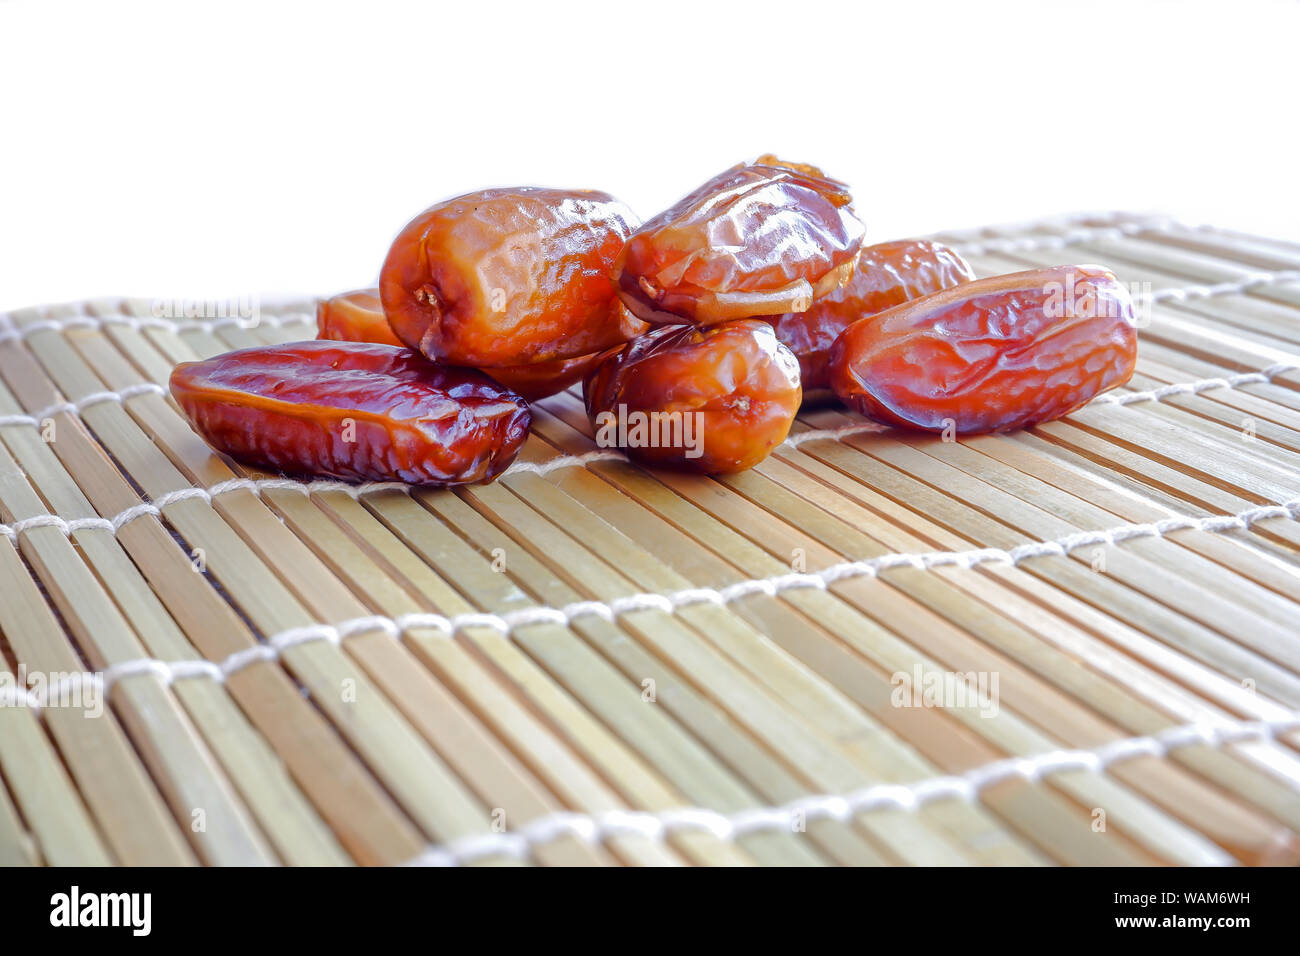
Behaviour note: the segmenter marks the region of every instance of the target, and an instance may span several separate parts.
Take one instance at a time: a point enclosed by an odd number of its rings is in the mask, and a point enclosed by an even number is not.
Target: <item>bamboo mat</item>
[[[312,337],[311,302],[265,311],[259,322],[153,318],[151,302],[111,300],[18,311],[0,320],[0,678],[0,862],[7,864],[1011,864],[1290,864],[1300,852],[1300,245],[1119,214],[950,235],[983,275],[1066,262],[1100,262],[1149,291],[1153,304],[1130,387],[1057,422],[1020,433],[950,442],[876,429],[831,404],[805,410],[788,443],[752,472],[716,479],[643,471],[598,448],[575,393],[541,401],[522,461],[494,485],[439,492],[281,480],[212,455],[162,390],[173,363],[248,345]],[[48,695],[15,686],[17,673],[48,675]],[[960,700],[962,674],[985,691]]]

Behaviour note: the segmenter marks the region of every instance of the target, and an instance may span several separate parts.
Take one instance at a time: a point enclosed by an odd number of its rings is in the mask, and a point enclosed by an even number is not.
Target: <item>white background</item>
[[[0,309],[107,294],[199,297],[281,292],[325,293],[372,283],[391,237],[413,214],[440,198],[488,185],[537,184],[607,189],[648,217],[718,170],[764,151],[815,163],[852,184],[872,239],[1084,210],[1160,211],[1191,220],[1300,239],[1296,146],[1300,5],[1282,0],[1222,2],[952,3],[707,2],[436,4],[401,2],[68,2],[0,0]]]

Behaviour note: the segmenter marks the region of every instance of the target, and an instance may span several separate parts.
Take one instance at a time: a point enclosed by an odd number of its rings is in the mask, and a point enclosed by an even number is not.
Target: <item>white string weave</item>
[[[260,325],[277,326],[314,325],[317,317],[313,314],[295,311],[278,314],[262,313],[255,319],[228,317],[213,319],[189,319],[179,320],[149,316],[145,317],[122,314],[93,315],[89,313],[44,319],[18,326],[10,313],[0,313],[0,344],[23,340],[34,334],[50,331],[63,332],[74,330],[104,330],[115,326],[134,330],[157,329],[178,333],[199,331],[210,332],[229,327],[250,329]]]
[[[1174,750],[1197,745],[1220,748],[1239,743],[1268,741],[1300,729],[1300,711],[1285,716],[1267,720],[1225,720],[1215,723],[1189,723],[1148,735],[1118,739],[1092,749],[1060,749],[1025,757],[1012,757],[986,763],[958,775],[943,775],[903,784],[876,784],[847,793],[808,795],[777,806],[754,807],[727,814],[699,807],[684,807],[655,812],[620,810],[591,814],[560,812],[539,818],[512,832],[486,833],[429,847],[405,865],[412,866],[457,866],[494,856],[529,860],[537,847],[570,837],[593,846],[618,837],[638,837],[662,843],[679,833],[703,833],[730,843],[755,832],[798,831],[819,820],[850,821],[859,814],[885,810],[915,812],[933,801],[951,799],[974,803],[986,787],[1017,778],[1034,784],[1062,772],[1100,772],[1115,764],[1142,757],[1164,757]],[[208,661],[167,662],[143,659],[113,668],[111,674],[83,675],[80,679],[96,683],[105,695],[115,681],[131,675],[152,674],[165,681],[202,675],[221,681],[231,670]],[[0,687],[0,706],[29,706],[38,712],[46,700],[68,688],[58,685],[41,694],[11,687]],[[267,658],[255,648],[241,654],[250,662]]]
[[[958,244],[953,247],[964,256],[977,256],[1000,252],[1011,253],[1027,251],[1060,249],[1072,245],[1099,240],[1120,239],[1139,233],[1153,231],[1187,230],[1189,228],[1173,220],[1160,218],[1135,220],[1110,226],[1072,228],[1055,235],[1039,235],[1010,238],[999,238]],[[1041,225],[1050,226],[1056,225],[1049,222]]]
[[[0,415],[0,427],[12,425],[24,425],[41,427],[46,420],[59,413],[65,413],[79,416],[86,408],[105,403],[115,403],[120,404],[139,395],[148,394],[164,395],[167,390],[160,385],[150,382],[142,382],[117,391],[102,391],[89,394],[74,402],[56,403],[30,414],[20,414]]]
[[[1252,384],[1265,384],[1283,373],[1300,370],[1300,363],[1276,363],[1258,372],[1245,373],[1224,377],[1213,377],[1190,382],[1172,383],[1148,390],[1123,393],[1110,392],[1094,398],[1089,404],[1113,404],[1122,406],[1149,401],[1162,401],[1167,398],[1182,395],[1193,395],[1218,389],[1233,389]]]
[[[235,478],[204,488],[182,488],[126,509],[110,518],[94,517],[66,519],[54,514],[39,515],[0,525],[0,533],[13,540],[28,529],[53,526],[68,534],[90,528],[116,533],[127,523],[145,515],[162,517],[162,508],[179,501],[198,497],[210,503],[218,496],[242,490],[256,495],[273,490],[291,491],[307,495],[328,492],[341,492],[356,500],[365,495],[389,491],[411,493],[412,487],[402,482],[370,482],[350,483],[332,480],[257,479]],[[1269,382],[1280,374],[1300,370],[1300,363],[1278,363],[1260,371],[1165,385],[1149,390],[1124,393],[1108,393],[1095,398],[1091,404],[1124,406],[1149,401],[1162,401],[1171,397]],[[153,383],[140,383],[115,392],[96,392],[75,402],[57,404],[30,414],[0,416],[0,426],[39,426],[52,415],[62,412],[77,414],[89,406],[111,402],[120,403],[141,394],[165,394],[165,389]],[[561,455],[543,462],[517,461],[506,470],[505,476],[524,473],[544,475],[563,468],[582,467],[597,461],[627,461],[625,454],[615,449],[598,449],[575,455]],[[883,426],[868,421],[821,429],[813,429],[789,435],[784,444],[793,449],[812,441],[839,440],[856,435],[882,432]]]
[[[1068,553],[1076,548],[1187,529],[1218,532],[1247,527],[1253,522],[1274,517],[1296,518],[1296,501],[1254,508],[1235,515],[1199,519],[1176,517],[1149,524],[1124,525],[1107,531],[1078,533],[1056,541],[1032,542],[1010,550],[995,549],[887,555],[864,561],[843,562],[813,574],[796,573],[739,582],[723,589],[693,588],[670,594],[637,594],[610,602],[577,602],[564,608],[531,608],[501,616],[477,612],[448,619],[440,615],[407,615],[400,618],[362,617],[337,626],[315,625],[274,635],[267,643],[235,655],[220,664],[204,661],[165,663],[146,659],[112,668],[102,676],[110,680],[130,674],[132,666],[173,677],[226,675],[255,661],[276,659],[279,649],[307,640],[326,640],[336,643],[357,630],[383,630],[397,637],[412,627],[427,627],[453,634],[467,627],[489,627],[505,634],[529,624],[544,622],[566,625],[578,617],[594,615],[610,620],[635,610],[658,609],[670,613],[694,603],[726,604],[755,593],[774,595],[794,587],[824,588],[846,577],[873,575],[895,565],[928,568],[951,565],[970,567],[990,561],[1014,564],[1031,557]],[[69,519],[53,514],[37,515],[0,525],[0,533],[14,540],[31,529],[53,527],[68,535],[91,528],[116,534],[129,522],[146,515],[161,517],[167,505],[196,497],[211,503],[215,497],[240,490],[259,495],[264,491],[283,490],[307,495],[323,492],[341,492],[354,498],[385,491],[411,492],[410,486],[400,482],[347,483],[339,481],[235,478],[204,488],[182,488],[126,509],[111,518],[91,517]],[[1099,404],[1125,405],[1212,390],[1267,382],[1281,373],[1300,368],[1295,363],[1279,363],[1258,372],[1165,385],[1148,391],[1104,395],[1095,400]],[[49,416],[63,412],[75,414],[100,403],[121,402],[142,394],[164,394],[166,390],[154,383],[139,383],[116,392],[96,392],[77,401],[56,404],[32,414],[0,416],[0,425],[39,425]],[[563,455],[544,462],[517,462],[506,472],[544,475],[560,468],[582,466],[595,461],[626,459],[617,449],[600,449],[577,455]],[[789,447],[881,430],[875,423],[856,423],[828,429],[809,430],[788,437]],[[1184,296],[1221,294],[1284,275],[1289,279],[1297,273],[1260,274],[1232,283],[1168,291]],[[1074,231],[1074,241],[1082,241],[1083,230]],[[1139,228],[1135,223],[1109,228]]]
[[[1142,300],[1147,299],[1157,302],[1170,301],[1184,301],[1239,293],[1263,286],[1293,282],[1300,282],[1300,270],[1282,270],[1280,271],[1262,271],[1249,273],[1239,279],[1213,284],[1195,284],[1179,287],[1173,287],[1155,291],[1147,297],[1138,296],[1136,304],[1140,306]]]
[[[611,622],[624,615],[649,609],[673,615],[683,608],[702,603],[723,607],[757,593],[774,597],[788,590],[803,589],[826,590],[836,582],[858,577],[873,577],[891,568],[908,567],[926,571],[944,567],[972,568],[990,563],[1014,566],[1033,558],[1065,555],[1088,546],[1113,545],[1139,538],[1161,537],[1184,530],[1218,533],[1247,529],[1254,523],[1270,519],[1300,520],[1300,497],[1279,505],[1258,506],[1235,514],[1200,518],[1177,516],[1150,523],[1127,524],[1100,531],[1080,532],[1053,540],[1029,542],[1010,549],[991,548],[917,553],[891,553],[868,559],[840,562],[817,572],[796,572],[741,581],[723,588],[696,587],[668,593],[637,593],[605,602],[595,600],[574,602],[562,607],[532,607],[502,614],[471,612],[448,616],[425,611],[392,617],[375,615],[353,618],[335,625],[312,624],[277,632],[262,643],[230,655],[220,661],[137,659],[114,665],[94,675],[74,675],[70,681],[95,680],[106,694],[119,679],[150,673],[168,684],[181,679],[205,677],[224,682],[229,676],[259,661],[276,662],[287,649],[306,643],[323,641],[338,646],[347,638],[360,633],[379,632],[397,640],[411,630],[428,629],[450,636],[468,629],[483,628],[508,636],[518,629],[537,624],[567,625],[592,616]],[[104,519],[85,519],[81,527],[101,527],[90,522]],[[39,708],[42,701],[24,698],[23,702]],[[287,481],[286,485],[301,488],[301,483]],[[204,489],[186,489],[201,496]]]
[[[1208,226],[1190,224],[1164,214],[1135,214],[1122,211],[1093,211],[1074,214],[1052,215],[1035,219],[998,223],[969,228],[945,229],[935,234],[954,244],[967,244],[981,241],[988,232],[995,232],[1016,234],[1063,230],[1090,230],[1094,228],[1108,228],[1121,225],[1128,225],[1135,229],[1172,230],[1192,232],[1209,230]]]
[[[1220,748],[1233,744],[1269,740],[1300,728],[1300,711],[1267,721],[1228,721],[1179,725],[1151,735],[1122,738],[1092,749],[1055,750],[1026,757],[1013,757],[987,763],[958,775],[939,776],[905,784],[875,784],[849,793],[809,795],[778,806],[755,807],[728,814],[697,807],[685,807],[656,812],[617,810],[594,814],[563,812],[545,815],[512,832],[485,833],[429,847],[406,866],[458,866],[497,856],[528,861],[536,848],[568,837],[593,846],[617,837],[638,837],[662,843],[677,833],[702,833],[730,843],[755,832],[795,832],[813,821],[830,820],[847,823],[859,814],[885,810],[913,812],[934,801],[949,799],[974,803],[985,788],[1016,778],[1033,784],[1060,773],[1083,771],[1096,773],[1121,762],[1143,757],[1163,757],[1178,749],[1199,745]]]

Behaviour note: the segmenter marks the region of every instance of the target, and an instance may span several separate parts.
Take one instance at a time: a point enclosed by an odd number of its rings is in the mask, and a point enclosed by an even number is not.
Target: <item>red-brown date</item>
[[[825,295],[848,279],[865,230],[850,208],[851,198],[844,184],[823,177],[815,167],[785,163],[766,155],[754,164],[741,164],[718,175],[645,224],[629,238],[615,265],[615,278],[622,301],[639,317],[656,324],[689,322],[704,324],[736,318],[806,311],[816,295]]]
[[[664,326],[653,330],[606,357],[587,378],[584,389],[588,414],[596,431],[598,444],[623,448],[629,456],[645,464],[715,474],[740,471],[758,463],[786,438],[802,399],[797,359],[778,341],[770,324],[759,320],[738,320],[706,326]]]
[[[1097,395],[1128,381],[1134,370],[1137,340],[1132,299],[1110,271],[1098,266],[1059,266],[978,280],[921,297],[849,326],[833,345],[830,366],[832,389],[840,399],[879,423],[963,435],[1025,427],[1069,414]]]
[[[175,367],[170,380],[171,392],[195,428],[214,448],[247,463],[296,475],[326,476],[348,480],[397,480],[419,485],[444,486],[493,479],[511,463],[527,437],[531,417],[525,401],[478,371],[437,366],[411,350],[386,345],[313,341],[245,349]]]
[[[779,339],[799,358],[804,391],[829,387],[829,359],[832,346],[841,332],[854,322],[921,296],[973,280],[974,272],[955,250],[940,243],[924,240],[903,240],[862,247],[858,255],[853,276],[845,285],[815,300],[808,311],[800,313],[789,312],[771,319]]]
[[[626,311],[614,307],[616,294],[610,273],[618,253],[638,221],[629,208],[606,193],[525,187],[483,190],[436,204],[409,223],[392,244],[380,275],[382,306],[398,339],[436,361],[477,368],[509,366],[566,359],[596,353],[629,340],[637,331],[625,323]]]

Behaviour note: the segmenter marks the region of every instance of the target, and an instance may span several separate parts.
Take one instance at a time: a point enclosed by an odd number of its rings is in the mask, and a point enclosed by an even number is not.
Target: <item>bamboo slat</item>
[[[1101,261],[1154,296],[1134,379],[1112,399],[1025,432],[948,441],[869,427],[834,402],[809,403],[785,445],[749,473],[712,478],[646,470],[621,460],[570,461],[597,448],[577,390],[538,402],[521,467],[488,486],[416,491],[292,485],[212,454],[162,390],[175,363],[240,347],[312,337],[311,300],[269,308],[259,321],[157,319],[149,301],[113,299],[14,312],[0,324],[0,675],[108,673],[103,715],[53,701],[39,710],[11,691],[0,706],[0,864],[394,864],[418,859],[554,865],[1207,865],[1300,863],[1300,371],[1300,244],[1118,215],[951,234],[982,275],[1068,262]],[[943,680],[967,673],[998,681],[990,698],[900,707],[901,679]],[[1054,754],[1112,748],[1194,723],[1204,736],[1088,765]],[[871,793],[890,786],[885,806],[817,801],[817,794]],[[946,774],[979,781],[971,800],[936,797]],[[1046,770],[979,778],[1007,756]]]
[[[0,863],[7,866],[34,862],[37,849],[51,865],[103,866],[110,864],[111,858],[81,798],[34,713],[24,708],[7,707],[0,710],[0,763],[14,796],[12,803],[8,794],[0,794]],[[18,816],[19,806],[33,836],[28,837]],[[16,676],[6,666],[0,670],[12,679]]]

